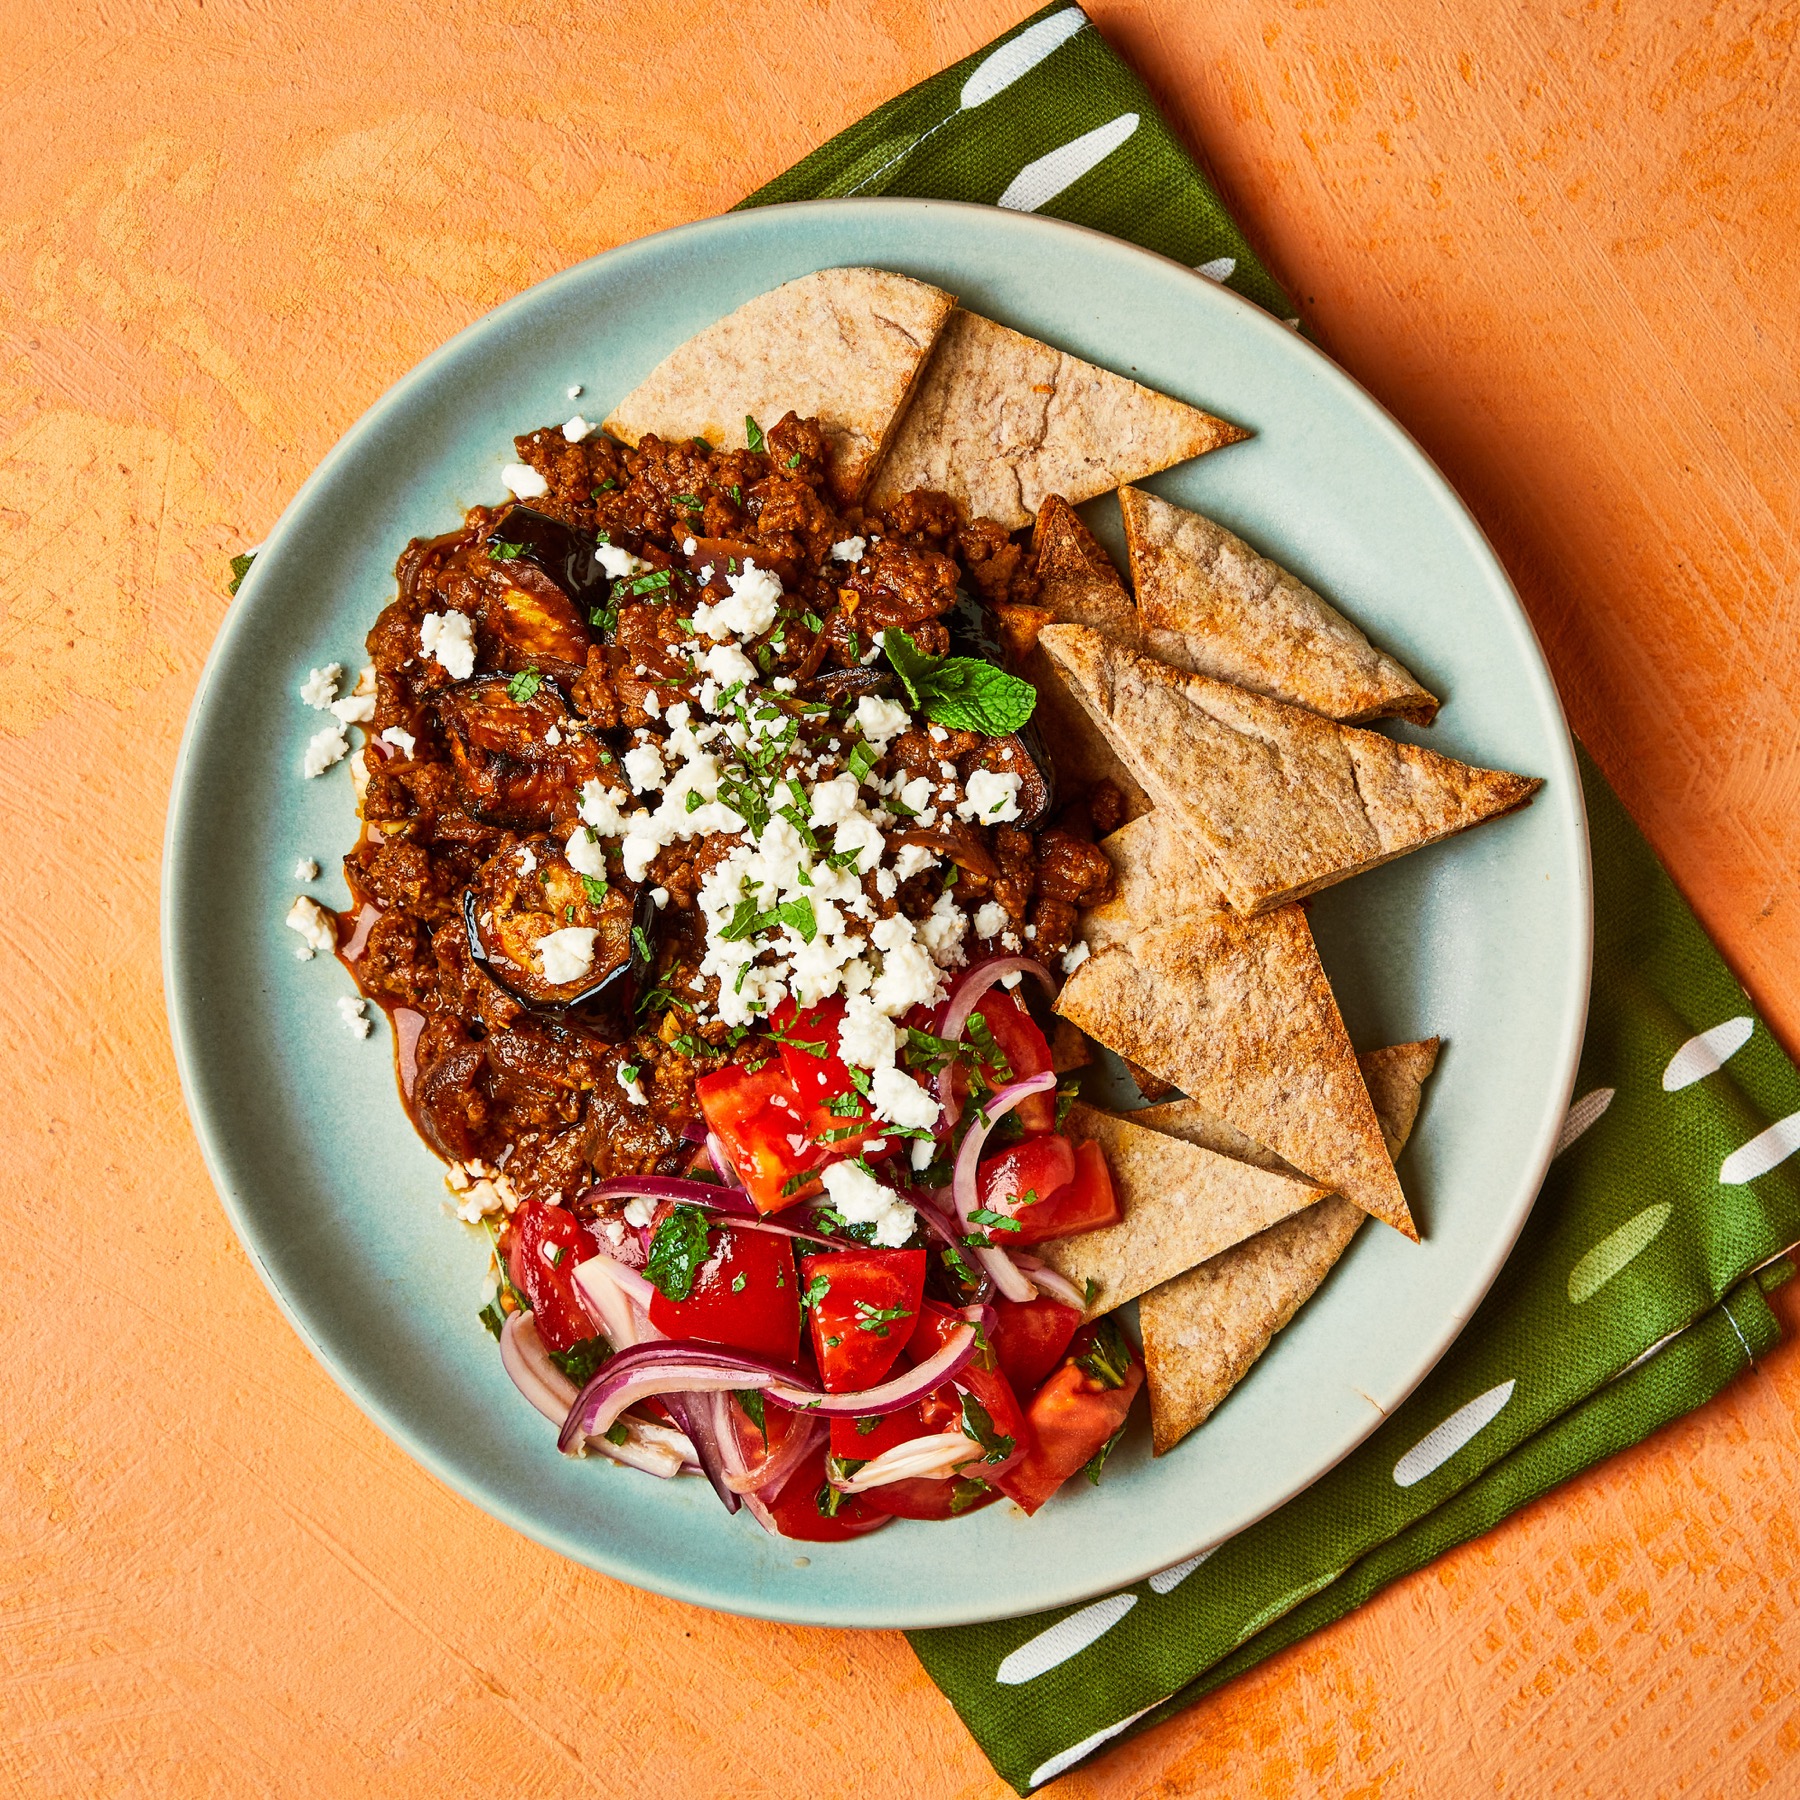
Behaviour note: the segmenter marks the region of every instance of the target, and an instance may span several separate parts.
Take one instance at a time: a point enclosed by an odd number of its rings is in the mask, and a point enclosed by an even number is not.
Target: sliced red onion
[[[363,902],[355,916],[350,937],[340,949],[338,954],[343,961],[353,964],[361,957],[372,929],[382,916],[381,910],[368,902]]]
[[[728,1482],[727,1446],[737,1449],[735,1432],[724,1404],[727,1397],[722,1392],[689,1390],[661,1395],[663,1405],[693,1444],[696,1460],[729,1514],[737,1512],[743,1502]]]
[[[960,1147],[954,1167],[951,1196],[966,1230],[973,1235],[977,1230],[970,1217],[979,1207],[977,1172],[982,1149],[995,1123],[1027,1097],[1055,1088],[1057,1075],[1047,1070],[1006,1085],[984,1103],[981,1113],[971,1124]],[[1003,1250],[993,1246],[971,1249],[991,1274],[1001,1294],[1013,1301],[1030,1301],[1036,1290]]]
[[[690,1118],[683,1123],[682,1136],[684,1142],[698,1145],[706,1142],[709,1136],[707,1127],[703,1120]]]
[[[653,1287],[639,1272],[603,1252],[580,1263],[573,1272],[577,1290],[589,1305],[616,1353],[661,1336],[649,1323],[648,1313]]]
[[[727,1187],[741,1190],[743,1185],[741,1178],[729,1158],[722,1141],[715,1132],[707,1131],[703,1140],[713,1167]]]
[[[500,1344],[502,1364],[520,1392],[544,1416],[560,1426],[578,1393],[573,1382],[550,1360],[528,1311],[510,1315],[501,1333]],[[683,1434],[649,1422],[632,1419],[625,1421],[629,1436],[623,1445],[601,1439],[584,1446],[622,1464],[665,1479],[675,1476],[695,1454],[692,1444]]]
[[[719,1221],[733,1229],[764,1233],[819,1245],[831,1250],[844,1248],[844,1241],[822,1234],[787,1225],[768,1219],[748,1219],[734,1213]]]
[[[947,1479],[968,1462],[979,1461],[983,1454],[981,1446],[960,1430],[931,1435],[893,1446],[850,1476],[833,1479],[833,1485],[845,1493],[857,1493],[907,1479]]]
[[[608,1179],[587,1190],[584,1198],[590,1202],[638,1198],[709,1207],[722,1212],[756,1215],[754,1204],[741,1188],[727,1188],[711,1183],[677,1177],[649,1176],[624,1176]]]
[[[1075,1308],[1085,1315],[1087,1308],[1086,1296],[1067,1277],[1045,1264],[1038,1258],[1023,1252],[1012,1252],[1010,1257],[1016,1267],[1022,1270],[1030,1281],[1039,1291]]]
[[[1001,956],[984,959],[966,971],[950,995],[936,1035],[951,1042],[960,1042],[968,1019],[984,994],[1010,973],[1030,974],[1042,984],[1047,994],[1055,996],[1056,982],[1042,963],[1024,956]],[[952,1060],[937,1076],[937,1091],[943,1110],[942,1130],[953,1128],[961,1112],[954,1095],[953,1075],[956,1065]]]
[[[399,1077],[403,1095],[408,1101],[412,1099],[418,1076],[417,1046],[428,1021],[426,1015],[412,1008],[396,1007],[392,1016],[397,1052]]]
[[[808,1382],[793,1368],[717,1346],[667,1340],[637,1344],[614,1355],[582,1390],[564,1421],[559,1446],[565,1450],[581,1436],[600,1436],[627,1407],[650,1397],[688,1396],[757,1387],[775,1404],[821,1416],[879,1416],[905,1409],[960,1373],[974,1357],[977,1328],[991,1328],[994,1318],[989,1308],[972,1306],[961,1313],[962,1322],[939,1352],[899,1377],[865,1391],[830,1395]]]

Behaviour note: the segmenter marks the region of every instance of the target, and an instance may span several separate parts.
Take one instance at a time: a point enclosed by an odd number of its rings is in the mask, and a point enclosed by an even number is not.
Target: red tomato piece
[[[849,1393],[873,1386],[883,1378],[913,1334],[921,1302],[926,1269],[925,1251],[921,1250],[860,1250],[805,1256],[801,1262],[803,1291],[811,1294],[821,1280],[827,1285],[810,1303],[811,1337],[824,1388],[831,1393]]]
[[[992,1301],[997,1317],[991,1340],[1001,1369],[1017,1396],[1033,1395],[1062,1358],[1082,1318],[1079,1310],[1047,1296],[1040,1296],[1028,1302],[1017,1302],[998,1296]]]
[[[791,1365],[797,1361],[800,1335],[799,1290],[790,1240],[768,1233],[719,1225],[713,1229],[711,1252],[686,1300],[676,1302],[655,1291],[649,1308],[652,1325],[670,1337],[722,1344]]]
[[[818,1180],[806,1176],[820,1161],[800,1100],[778,1060],[773,1059],[753,1071],[737,1064],[700,1078],[695,1085],[696,1097],[710,1129],[718,1136],[736,1173],[760,1212],[772,1213],[819,1189]]]
[[[985,1064],[981,1071],[991,1090],[1053,1068],[1049,1043],[1020,1000],[1005,990],[991,990],[977,1003],[973,1014],[985,1023],[1006,1066]],[[1026,1097],[1009,1116],[1016,1117],[1027,1136],[1050,1132],[1055,1128],[1055,1090]],[[966,1066],[959,1061],[953,1075],[953,1086],[959,1108],[965,1103],[967,1090]],[[970,1030],[965,1026],[963,1040],[972,1041]]]
[[[1006,1471],[1031,1448],[1031,1431],[1028,1419],[1004,1373],[997,1367],[991,1343],[952,1380],[929,1396],[922,1409],[930,1430],[968,1429],[973,1420],[960,1399],[964,1392],[977,1402],[989,1421],[991,1441],[997,1451],[1008,1438],[1012,1442],[1004,1463],[973,1462],[963,1473],[990,1481],[1006,1491]],[[919,1324],[906,1350],[916,1363],[941,1350],[962,1322],[953,1311],[928,1300],[921,1307]],[[948,1401],[934,1421],[934,1407]]]
[[[961,1478],[910,1478],[869,1490],[867,1498],[875,1499],[895,1517],[916,1520],[941,1521],[961,1517],[995,1503],[1003,1496],[998,1488],[990,1488],[984,1493],[972,1492]]]
[[[779,1531],[785,1537],[808,1541],[842,1541],[864,1534],[888,1522],[892,1515],[880,1507],[873,1495],[845,1495],[840,1498],[835,1516],[826,1516],[817,1504],[826,1482],[826,1446],[822,1441],[799,1465],[769,1509]]]
[[[999,1241],[1032,1243],[1079,1234],[1119,1223],[1123,1215],[1100,1144],[1086,1140],[1074,1147],[1075,1174],[1073,1180],[1044,1202],[1021,1213],[1022,1232],[1017,1240],[1007,1233]]]
[[[987,1229],[996,1245],[1017,1247],[1038,1241],[1045,1234],[1038,1228],[1056,1194],[1076,1176],[1076,1157],[1071,1143],[1058,1134],[1038,1136],[981,1161],[977,1175],[977,1192],[981,1208],[1015,1221],[1017,1229],[989,1224]]]
[[[539,1337],[549,1350],[561,1352],[598,1335],[598,1327],[574,1283],[574,1270],[584,1260],[598,1254],[599,1246],[592,1233],[564,1208],[547,1206],[535,1200],[522,1203],[511,1218],[506,1262],[513,1286],[527,1297]]]
[[[1005,1491],[1029,1513],[1034,1513],[1063,1483],[1082,1469],[1122,1426],[1145,1376],[1144,1365],[1136,1347],[1120,1326],[1120,1335],[1131,1356],[1123,1384],[1114,1387],[1079,1366],[1079,1359],[1093,1350],[1095,1327],[1089,1326],[1076,1335],[1067,1358],[1033,1397],[1028,1413],[1033,1440],[1029,1453],[1001,1481]]]
[[[840,1029],[845,1011],[845,1001],[834,996],[802,1012],[790,997],[770,1017],[779,1034],[778,1047],[783,1069],[796,1092],[812,1138],[826,1161],[859,1153],[868,1142],[882,1138],[885,1128],[852,1082],[849,1069],[839,1053]]]

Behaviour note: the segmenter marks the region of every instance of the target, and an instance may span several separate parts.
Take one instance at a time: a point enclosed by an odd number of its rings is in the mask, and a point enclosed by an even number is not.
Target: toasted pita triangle
[[[1345,723],[1397,715],[1428,723],[1440,704],[1400,663],[1371,644],[1359,629],[1314,591],[1218,524],[1129,485],[1119,494],[1145,648],[1171,666],[1214,677]]]
[[[754,298],[677,348],[605,419],[603,428],[629,445],[652,433],[665,438],[701,437],[718,448],[744,448],[747,416],[770,428],[788,411],[818,419],[829,443],[829,485],[842,504],[858,500],[883,455],[955,300],[931,285],[875,268],[837,268],[801,277]]]
[[[1363,1213],[1335,1194],[1142,1295],[1139,1315],[1151,1400],[1154,1451],[1161,1456],[1207,1418],[1323,1281],[1363,1222]],[[1416,1119],[1423,1083],[1435,1065],[1440,1042],[1435,1038],[1370,1052],[1358,1058],[1392,1155],[1398,1157]],[[1145,1110],[1136,1117],[1198,1145],[1218,1147],[1222,1126],[1190,1100]],[[1225,1142],[1236,1138],[1230,1126],[1223,1126]]]
[[[949,493],[970,516],[987,516],[1014,530],[1029,524],[1051,493],[1078,502],[1248,436],[1245,430],[960,308],[950,318],[871,491],[871,504],[884,507],[912,488]]]
[[[1335,1190],[1416,1241],[1415,1229],[1303,912],[1291,906],[1250,920],[1228,913],[1200,915],[1140,936],[1130,949],[1116,943],[1089,956],[1066,982],[1056,1009],[1099,1042],[1180,1088],[1199,1105],[1278,1153],[1296,1171]]]
[[[1477,768],[1195,673],[1178,671],[1080,625],[1051,625],[1039,636],[1041,645],[1160,810],[1203,848],[1218,871],[1230,905],[1247,915],[1275,907],[1526,803],[1542,782],[1513,774]]]
[[[1033,1252],[1080,1288],[1093,1284],[1088,1317],[1103,1314],[1326,1196],[1328,1189],[1293,1175],[1274,1172],[1079,1103],[1070,1109],[1065,1126],[1072,1139],[1100,1142],[1125,1216],[1117,1226],[1039,1244]]]
[[[1127,642],[1137,637],[1136,611],[1108,554],[1066,500],[1052,494],[1039,512],[1033,537],[1033,554],[1040,587],[1037,604],[1057,622],[1085,624]],[[1127,819],[1149,812],[1150,803],[1142,788],[1082,706],[1069,692],[1062,676],[1039,644],[1035,644],[1021,670],[1039,692],[1034,718],[1055,763],[1060,789],[1075,793],[1107,779],[1125,795]]]

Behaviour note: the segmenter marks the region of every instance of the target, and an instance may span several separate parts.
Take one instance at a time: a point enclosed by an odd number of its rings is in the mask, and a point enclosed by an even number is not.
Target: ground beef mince
[[[985,617],[989,638],[1020,658],[1036,632],[1035,585],[1023,543],[993,521],[963,519],[947,495],[912,492],[883,512],[835,506],[825,481],[826,439],[817,421],[787,415],[750,451],[646,437],[636,448],[547,426],[514,440],[518,457],[548,485],[527,502],[471,509],[459,531],[409,543],[396,568],[398,592],[367,635],[376,699],[364,754],[363,834],[343,865],[363,925],[352,965],[364,994],[410,1016],[409,1107],[424,1138],[446,1159],[499,1172],[510,1195],[590,1209],[586,1190],[606,1176],[687,1171],[698,1153],[696,1080],[742,1054],[743,1030],[721,1023],[702,900],[707,879],[780,814],[811,838],[800,785],[842,769],[854,706],[909,701],[879,653],[883,631],[902,630],[924,657],[946,655],[959,598]],[[930,851],[893,867],[831,866],[869,932],[901,911],[916,924],[951,906],[967,915],[967,946],[1057,957],[1070,947],[1077,911],[1111,893],[1111,868],[1092,840],[1118,820],[1117,794],[1065,797],[1051,826],[1052,783],[1034,784],[1031,746],[913,717],[871,750],[883,795],[885,843]],[[748,795],[722,778],[718,794],[750,822],[743,832],[700,830],[640,854],[585,821],[653,803],[674,721],[705,716],[728,677],[696,650],[705,607],[739,620],[729,649],[795,727],[787,753],[802,811]],[[964,800],[975,775],[1019,777],[1021,810],[990,822]],[[773,572],[781,588],[747,631],[737,577],[749,569]]]

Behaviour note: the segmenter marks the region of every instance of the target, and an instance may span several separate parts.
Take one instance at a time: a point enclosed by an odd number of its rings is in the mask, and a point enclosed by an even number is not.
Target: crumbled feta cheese
[[[317,710],[327,710],[336,696],[338,685],[343,673],[342,664],[332,663],[311,670],[299,690],[299,697],[309,706]]]
[[[660,751],[654,743],[643,743],[626,752],[621,761],[634,793],[643,793],[661,788],[666,778],[666,772]]]
[[[604,853],[596,832],[590,826],[580,825],[570,833],[565,845],[565,858],[572,870],[579,875],[604,879],[606,871]]]
[[[549,746],[558,746],[563,740],[560,724],[553,722],[544,733],[544,743]]]
[[[502,483],[521,501],[543,496],[549,491],[549,484],[543,475],[528,465],[513,463],[504,466],[501,472]]]
[[[445,1185],[459,1202],[455,1207],[455,1215],[464,1222],[475,1224],[485,1216],[503,1212],[510,1214],[520,1203],[520,1197],[502,1170],[474,1157],[465,1162],[452,1163],[444,1176]]]
[[[349,747],[344,728],[340,723],[315,733],[309,740],[303,756],[303,773],[306,778],[315,778],[334,765],[346,755]]]
[[[336,925],[332,915],[309,897],[299,896],[294,901],[285,919],[285,924],[301,936],[305,947],[298,953],[302,959],[310,959],[315,952],[335,953],[337,945]]]
[[[981,823],[1007,823],[1021,817],[1017,800],[1021,782],[1016,773],[977,769],[968,778],[965,798],[955,809],[960,816]]]
[[[670,899],[670,893],[666,888],[658,886],[651,889],[651,900],[659,911],[665,909]]]
[[[981,906],[974,915],[974,929],[979,938],[996,939],[1010,927],[1010,916],[1002,905],[994,901],[988,901]]]
[[[726,574],[728,594],[715,603],[696,606],[693,616],[697,629],[720,641],[734,636],[746,640],[759,636],[774,623],[783,589],[780,579],[773,571],[761,568],[748,558],[741,571]]]
[[[374,717],[376,701],[374,695],[354,694],[348,697],[332,701],[328,710],[346,724],[366,724]]]
[[[898,1043],[898,1032],[891,1019],[878,1010],[866,996],[855,996],[848,1001],[839,1029],[839,1054],[846,1063],[871,1071],[894,1063]]]
[[[894,872],[899,880],[903,882],[924,871],[937,865],[938,858],[927,846],[909,843],[901,845],[895,856]]]
[[[309,858],[301,858],[296,864],[294,872],[295,879],[308,882],[318,879],[321,867],[316,860]]]
[[[567,390],[567,397],[570,399],[577,399],[583,394],[584,390],[583,384],[579,383],[574,383]]]
[[[1090,948],[1086,940],[1077,940],[1061,958],[1064,974],[1072,974],[1091,956]]]
[[[901,782],[895,796],[911,814],[920,814],[926,807],[932,798],[932,784],[927,776],[920,776]]]
[[[639,1071],[636,1065],[622,1062],[617,1067],[615,1073],[618,1084],[627,1096],[634,1104],[642,1106],[649,1103],[642,1085]]]
[[[596,929],[584,927],[567,927],[546,934],[537,940],[536,951],[544,980],[560,986],[579,979],[592,967]]]
[[[398,727],[387,727],[380,733],[380,741],[394,747],[404,760],[412,760],[416,746],[416,739],[414,735]]]
[[[842,1161],[827,1166],[820,1174],[833,1208],[847,1223],[874,1225],[873,1238],[877,1246],[894,1249],[906,1243],[915,1226],[915,1212],[894,1190],[884,1187],[853,1161]]]
[[[935,1156],[937,1147],[936,1142],[930,1139],[916,1139],[911,1142],[909,1157],[910,1165],[914,1173],[921,1173],[927,1168]]]
[[[756,680],[756,670],[749,660],[734,646],[720,643],[704,653],[699,660],[699,667],[724,689],[740,685],[747,687]]]
[[[366,1001],[360,997],[339,996],[336,1003],[341,1018],[352,1035],[360,1039],[366,1039],[370,1034],[372,1027],[371,1021],[366,1015]]]
[[[871,870],[877,866],[885,849],[885,839],[870,817],[860,812],[840,822],[834,831],[834,851],[841,856],[856,852],[857,860],[849,864],[860,872]]]
[[[856,816],[860,806],[859,785],[855,776],[845,772],[814,786],[810,792],[810,822],[816,826],[831,826]]]
[[[374,695],[377,690],[376,673],[372,665],[365,665],[359,672],[353,694],[357,696]]]
[[[521,845],[518,852],[518,867],[522,875],[528,875],[536,870],[537,862],[535,854],[529,845]]]
[[[627,828],[627,822],[619,810],[619,792],[596,777],[587,780],[583,785],[578,806],[579,817],[602,836],[620,836]]]
[[[912,1076],[891,1065],[874,1070],[871,1082],[871,1097],[880,1116],[903,1128],[919,1129],[934,1127],[938,1121],[940,1106],[936,1096],[930,1093]]]
[[[581,442],[594,430],[594,426],[579,415],[575,415],[562,426],[562,434],[571,444]]]
[[[873,695],[865,695],[859,699],[855,711],[855,722],[878,755],[885,751],[890,740],[907,729],[911,717],[905,707],[896,702]]]
[[[629,1200],[625,1206],[623,1215],[626,1223],[636,1228],[641,1229],[649,1226],[653,1220],[657,1203],[647,1197],[640,1195]]]
[[[946,729],[939,724],[933,723],[928,728],[928,734],[933,742],[940,743],[947,741],[949,735]]]
[[[834,560],[849,563],[855,563],[861,560],[866,550],[866,541],[864,537],[854,535],[833,544],[831,553]]]
[[[687,727],[692,716],[691,708],[684,702],[678,702],[668,708],[664,714],[664,721],[671,731],[681,730]]]
[[[440,613],[427,613],[421,621],[420,638],[422,652],[436,660],[456,680],[467,680],[474,671],[475,651],[472,625],[467,616],[454,610]]]
[[[883,900],[890,900],[896,897],[900,883],[898,878],[892,869],[882,866],[873,873],[877,892]]]
[[[657,838],[633,833],[623,839],[621,847],[621,859],[626,877],[634,882],[640,882],[645,878],[650,864],[662,846]]]
[[[624,579],[648,570],[651,565],[622,546],[607,543],[597,546],[595,554],[596,560],[607,577],[614,580]]]
[[[939,894],[932,911],[917,927],[917,938],[940,968],[959,967],[966,959],[964,944],[968,923],[967,915],[957,906],[951,891],[946,889]]]

